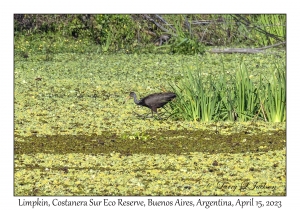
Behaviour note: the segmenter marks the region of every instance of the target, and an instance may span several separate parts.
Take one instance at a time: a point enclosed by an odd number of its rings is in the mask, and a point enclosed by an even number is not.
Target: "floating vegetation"
[[[198,56],[171,55],[154,55],[116,54],[114,55],[65,53],[67,54],[55,54],[46,62],[33,55],[26,59],[16,59],[15,65],[14,120],[14,157],[15,169],[14,180],[16,196],[35,195],[253,195],[286,195],[286,123],[268,123],[257,120],[246,122],[205,122],[177,120],[171,117],[162,119],[152,118],[141,118],[133,113],[149,114],[148,108],[138,107],[131,101],[126,100],[129,92],[134,91],[142,97],[152,93],[170,90],[168,81],[176,82],[182,79],[185,66],[194,72],[198,67],[194,64],[200,61]],[[252,75],[254,82],[259,80],[259,75],[268,73],[271,67],[271,59],[281,59],[272,55],[248,55],[244,61]],[[206,74],[219,74],[222,70],[218,64],[221,59],[218,55],[203,54],[203,69],[211,70]],[[227,55],[223,57],[225,68],[230,70],[227,74],[235,74],[236,62],[241,58],[237,55]],[[169,104],[160,110],[162,116],[168,116],[170,109]]]

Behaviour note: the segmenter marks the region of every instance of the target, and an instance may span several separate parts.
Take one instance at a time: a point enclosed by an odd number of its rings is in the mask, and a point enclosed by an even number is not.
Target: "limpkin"
[[[162,107],[174,98],[176,97],[176,94],[171,92],[161,93],[157,93],[151,94],[139,100],[137,98],[136,94],[133,92],[131,92],[129,96],[134,98],[134,100],[135,104],[147,107],[151,109],[152,115],[153,117],[153,112],[157,113],[157,109]]]

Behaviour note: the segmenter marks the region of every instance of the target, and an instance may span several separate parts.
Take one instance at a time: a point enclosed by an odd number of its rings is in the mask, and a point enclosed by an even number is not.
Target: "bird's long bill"
[[[128,101],[129,97],[126,97],[124,101],[123,100],[123,104],[124,104]]]
[[[128,96],[127,96],[125,101],[124,99],[124,103],[125,103],[132,97]]]

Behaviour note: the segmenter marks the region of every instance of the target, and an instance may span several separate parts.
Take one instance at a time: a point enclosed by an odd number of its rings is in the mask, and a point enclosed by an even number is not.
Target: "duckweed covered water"
[[[130,91],[136,91],[140,97],[167,89],[169,81],[177,81],[181,79],[181,72],[187,66],[195,72],[200,65],[209,74],[217,74],[223,69],[218,64],[221,59],[218,55],[204,55],[201,59],[197,56],[135,55],[64,54],[54,56],[52,61],[46,62],[34,58],[28,60],[16,59],[15,65],[14,120],[14,192],[15,196],[34,195],[253,195],[286,195],[286,132],[284,123],[274,124],[262,122],[214,122],[210,123],[164,120],[139,118],[133,113],[148,114],[150,109],[137,107],[132,101],[124,102]],[[244,58],[255,82],[261,74],[268,75],[272,70],[272,59],[277,59],[272,55],[250,55]],[[230,74],[234,74],[240,60],[241,55],[224,55],[225,69]],[[160,109],[159,113],[165,114],[165,110]]]

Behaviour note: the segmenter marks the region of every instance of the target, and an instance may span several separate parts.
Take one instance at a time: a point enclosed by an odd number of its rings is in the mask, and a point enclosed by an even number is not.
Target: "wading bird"
[[[171,92],[163,93],[155,93],[147,96],[139,100],[137,98],[136,94],[133,92],[131,92],[129,96],[134,98],[134,100],[135,104],[143,106],[145,106],[151,109],[152,113],[152,117],[153,116],[153,112],[157,113],[157,108],[161,108],[162,107],[174,98],[176,97],[176,94]]]

